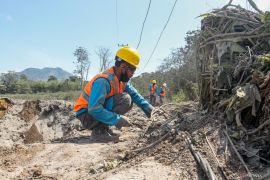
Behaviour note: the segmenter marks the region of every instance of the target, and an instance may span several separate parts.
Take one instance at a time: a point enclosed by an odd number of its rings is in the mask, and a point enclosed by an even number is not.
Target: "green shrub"
[[[182,89],[181,90],[177,92],[177,93],[172,95],[172,101],[178,103],[186,101],[188,101],[188,97],[187,97]]]

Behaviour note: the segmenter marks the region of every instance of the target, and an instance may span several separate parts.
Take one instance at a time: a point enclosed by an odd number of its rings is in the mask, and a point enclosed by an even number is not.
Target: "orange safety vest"
[[[108,69],[92,78],[86,85],[83,91],[80,95],[79,99],[77,101],[74,105],[74,111],[76,112],[83,108],[88,108],[88,100],[92,90],[92,86],[95,80],[99,78],[103,78],[108,79],[108,80],[110,84],[110,91],[108,95],[107,93],[106,99],[107,99],[115,95],[115,94],[119,94],[123,93],[126,87],[126,83],[120,82],[117,77],[114,73],[113,67],[109,69]]]
[[[165,88],[162,88],[162,91],[160,92],[160,96],[165,97],[166,93],[165,92]]]
[[[155,94],[156,86],[157,85],[152,85],[150,90],[151,94]]]

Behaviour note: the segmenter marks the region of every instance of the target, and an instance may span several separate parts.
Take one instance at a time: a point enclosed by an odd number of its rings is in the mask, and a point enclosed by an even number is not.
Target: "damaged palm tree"
[[[270,12],[264,12],[260,10],[252,0],[247,0],[256,12],[247,10],[239,6],[233,5],[231,0],[227,5],[220,9],[201,15],[203,19],[201,23],[201,32],[199,40],[199,45],[197,49],[197,66],[199,77],[200,103],[202,109],[209,110],[220,109],[227,115],[227,124],[236,125],[238,131],[232,130],[231,134],[237,139],[245,143],[245,149],[262,149],[255,152],[266,159],[270,159],[270,156],[264,151],[269,148],[266,144],[270,141],[269,132],[266,127],[270,125]]]

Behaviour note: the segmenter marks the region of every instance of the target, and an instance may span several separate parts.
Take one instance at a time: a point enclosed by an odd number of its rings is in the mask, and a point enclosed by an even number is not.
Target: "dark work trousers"
[[[157,105],[156,104],[156,95],[155,94],[151,94],[150,97],[150,104],[153,106]]]
[[[130,95],[126,93],[121,93],[123,94],[117,94],[110,98],[113,98],[113,107],[112,112],[123,115],[124,114],[129,111],[132,107],[133,103]],[[96,127],[103,127],[108,128],[108,125],[99,121],[95,120],[88,112],[85,112],[76,117],[81,121],[83,127],[87,129],[91,130]]]
[[[164,103],[165,96],[164,98],[164,96],[160,96],[160,105],[163,105]]]

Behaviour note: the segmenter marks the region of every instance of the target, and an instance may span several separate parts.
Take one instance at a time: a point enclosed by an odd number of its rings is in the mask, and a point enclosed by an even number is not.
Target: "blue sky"
[[[51,0],[1,0],[0,5],[0,72],[5,72],[9,70],[21,71],[26,68],[60,67],[70,72],[74,70],[74,66],[73,62],[75,59],[73,53],[78,46],[83,46],[89,51],[92,64],[88,75],[92,76],[98,72],[99,60],[95,53],[100,46],[110,48],[113,54],[118,49],[117,44],[128,44],[134,47],[137,45],[142,25],[148,5],[149,0],[117,0],[118,8],[118,34],[116,24],[116,0],[59,0],[55,1]],[[168,25],[151,60],[144,70],[144,72],[150,72],[155,70],[162,62],[163,58],[169,55],[171,49],[181,46],[185,44],[184,40],[185,34],[188,30],[194,30],[200,28],[200,19],[195,17],[201,14],[209,11],[213,8],[223,7],[229,0],[178,0],[174,12]],[[150,9],[145,25],[141,43],[139,49],[141,56],[141,67],[144,66],[152,51],[171,10],[174,0],[153,0]],[[270,0],[255,0],[260,9],[266,10],[270,10]],[[246,8],[251,8],[246,4],[246,0],[234,0],[235,4],[239,3]]]

